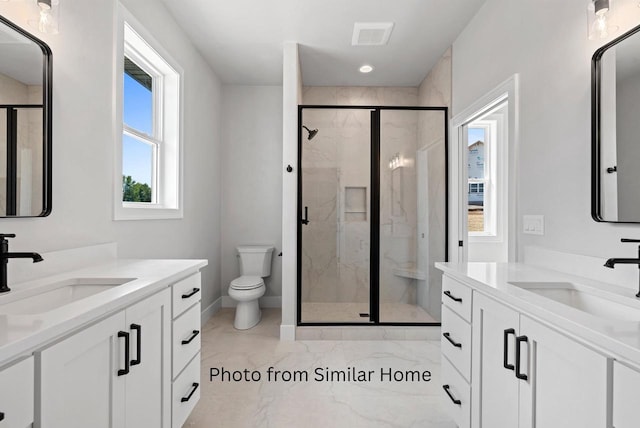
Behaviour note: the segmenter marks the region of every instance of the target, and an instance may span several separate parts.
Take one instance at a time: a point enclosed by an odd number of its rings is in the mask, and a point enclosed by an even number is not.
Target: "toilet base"
[[[254,299],[256,300],[241,302],[237,303],[234,323],[234,327],[239,330],[246,330],[252,328],[260,322],[261,318],[261,312],[258,299]]]

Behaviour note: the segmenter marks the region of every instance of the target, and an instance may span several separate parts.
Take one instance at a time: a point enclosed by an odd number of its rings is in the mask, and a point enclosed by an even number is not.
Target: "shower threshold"
[[[369,324],[368,311],[369,307],[369,303],[339,303],[317,302],[303,302],[302,307],[303,319],[300,321],[304,324],[311,323],[340,323]],[[420,307],[415,305],[400,303],[380,303],[380,323],[397,324],[411,323],[422,324],[440,323],[439,321]],[[366,317],[362,316],[364,313]]]

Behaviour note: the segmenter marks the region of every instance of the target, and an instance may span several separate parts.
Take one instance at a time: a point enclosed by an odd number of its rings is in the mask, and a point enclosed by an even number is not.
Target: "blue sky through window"
[[[153,93],[126,73],[124,73],[124,96],[123,115],[125,124],[138,131],[149,135],[153,134]],[[123,175],[130,176],[139,183],[145,183],[152,187],[152,171],[153,153],[152,146],[129,136],[123,135]]]
[[[468,145],[471,145],[479,141],[485,142],[485,132],[484,128],[468,128]]]

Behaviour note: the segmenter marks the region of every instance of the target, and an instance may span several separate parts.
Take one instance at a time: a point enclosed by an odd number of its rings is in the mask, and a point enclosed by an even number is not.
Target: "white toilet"
[[[264,295],[266,288],[262,278],[270,276],[272,255],[274,248],[273,246],[260,245],[244,245],[237,247],[240,260],[240,272],[241,276],[231,281],[228,293],[237,303],[234,325],[235,328],[241,330],[249,329],[258,324],[261,318],[261,312],[258,299]]]

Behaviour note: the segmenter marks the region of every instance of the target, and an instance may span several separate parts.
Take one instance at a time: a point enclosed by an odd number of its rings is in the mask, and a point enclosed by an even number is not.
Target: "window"
[[[484,191],[484,183],[470,183],[469,186],[469,193],[483,193]]]
[[[507,105],[505,101],[480,116],[466,125],[465,129],[468,148],[467,158],[468,196],[468,220],[467,224],[469,235],[481,239],[495,239],[499,238],[501,226],[498,222],[504,217],[500,210],[504,207],[503,195],[503,186],[499,180],[503,175],[501,166],[504,162],[503,150],[502,146],[505,133],[504,127],[505,125],[504,114]]]
[[[145,71],[132,60],[125,56],[124,61],[123,116],[124,120],[122,142],[122,181],[123,185],[122,202],[133,202],[156,203],[158,199],[156,192],[158,167],[157,160],[161,141],[154,123],[160,122],[156,118],[158,113],[154,101],[153,87],[154,83],[154,77]]]
[[[182,218],[180,167],[180,117],[180,74],[179,69],[162,48],[121,5],[119,24],[122,40],[116,65],[119,71],[117,85],[120,89],[116,98],[117,122],[121,124],[121,131],[117,135],[117,151],[115,185],[114,189],[115,219]]]

